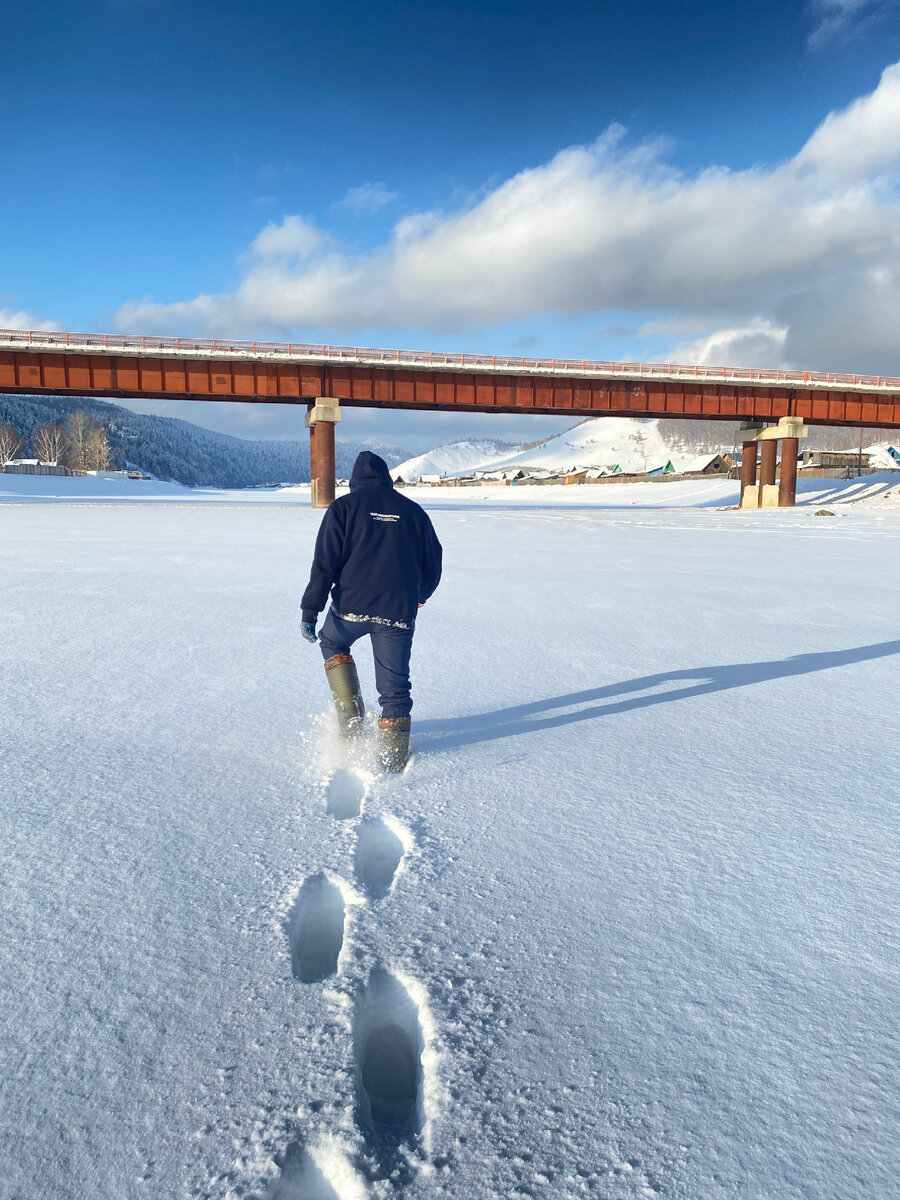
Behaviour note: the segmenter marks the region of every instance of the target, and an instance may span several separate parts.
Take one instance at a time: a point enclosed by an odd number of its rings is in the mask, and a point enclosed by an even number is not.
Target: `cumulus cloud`
[[[593,144],[564,149],[546,164],[521,171],[457,212],[410,213],[396,224],[389,239],[368,253],[352,253],[302,217],[289,216],[264,228],[251,245],[237,291],[168,304],[132,303],[117,310],[117,326],[132,331],[246,335],[261,329],[305,339],[324,329],[356,335],[367,328],[457,332],[542,316],[650,310],[694,322],[695,340],[681,345],[688,354],[803,358],[816,347],[815,337],[799,328],[835,296],[866,294],[877,271],[900,275],[900,209],[895,186],[900,153],[900,63],[887,68],[874,92],[827,116],[792,159],[736,172],[717,165],[689,174],[671,166],[664,142],[630,148],[623,129],[615,126]],[[883,293],[896,323],[900,318],[898,297],[886,286]],[[828,366],[838,349],[832,343],[823,361]]]
[[[698,338],[676,344],[663,360],[691,365],[782,368],[789,366],[784,357],[787,327],[775,325],[771,320],[757,319],[748,325],[721,329]]]
[[[32,314],[22,310],[16,311],[9,308],[0,308],[0,329],[13,330],[55,330],[59,328],[57,324],[39,318]]]
[[[287,216],[279,223],[271,222],[259,233],[251,244],[250,251],[251,255],[259,259],[281,262],[303,262],[324,249],[328,243],[328,237],[312,223],[298,216]]]

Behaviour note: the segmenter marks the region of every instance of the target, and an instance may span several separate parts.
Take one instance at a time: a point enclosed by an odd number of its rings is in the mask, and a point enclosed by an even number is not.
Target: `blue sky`
[[[900,12],[893,0],[823,0],[810,4],[633,3],[244,4],[228,0],[115,0],[35,6],[12,0],[4,6],[2,96],[5,115],[0,198],[0,324],[236,336],[595,358],[664,358],[900,373],[900,228],[896,187],[900,140]],[[381,437],[415,449],[456,436],[540,437],[558,428],[555,420],[355,413],[343,423],[344,437]],[[285,436],[300,431],[300,414],[284,408],[158,404],[150,407],[245,436]]]

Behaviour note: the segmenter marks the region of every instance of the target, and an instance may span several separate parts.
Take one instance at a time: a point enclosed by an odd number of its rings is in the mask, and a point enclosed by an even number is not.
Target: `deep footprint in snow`
[[[362,1125],[375,1125],[401,1135],[415,1133],[422,1129],[424,1109],[422,1053],[424,1046],[417,1005],[399,980],[383,968],[377,967],[371,973],[368,986],[357,1001],[353,1023],[354,1053],[357,1065],[358,1105]]]
[[[265,1193],[265,1200],[363,1200],[367,1194],[364,1184],[351,1166],[343,1149],[334,1136],[321,1139],[319,1144],[308,1149],[298,1142],[288,1148],[281,1166],[281,1172]]]
[[[397,869],[403,857],[404,845],[395,832],[380,818],[362,821],[358,830],[355,863],[357,876],[362,885],[374,896],[381,897],[389,892]]]
[[[327,786],[327,809],[337,820],[347,820],[359,816],[366,791],[366,785],[362,778],[352,770],[341,768],[334,772]]]
[[[339,1193],[335,1190],[307,1152],[303,1151],[295,1154],[289,1152],[281,1173],[266,1193],[266,1200],[341,1200]]]
[[[344,899],[339,888],[320,872],[307,879],[302,886],[288,917],[287,925],[294,975],[305,983],[318,982],[336,973],[343,942],[345,910]]]

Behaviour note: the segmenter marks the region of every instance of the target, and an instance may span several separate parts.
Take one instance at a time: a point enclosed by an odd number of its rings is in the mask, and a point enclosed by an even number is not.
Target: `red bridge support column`
[[[306,424],[310,431],[311,501],[313,508],[327,508],[335,498],[335,424],[341,420],[340,404],[336,398],[319,397],[306,416]]]
[[[740,503],[743,507],[745,492],[748,486],[752,487],[756,485],[757,477],[758,444],[754,441],[742,443]]]
[[[799,446],[799,438],[785,438],[782,442],[781,473],[779,492],[779,507],[794,507],[796,499],[797,465]]]

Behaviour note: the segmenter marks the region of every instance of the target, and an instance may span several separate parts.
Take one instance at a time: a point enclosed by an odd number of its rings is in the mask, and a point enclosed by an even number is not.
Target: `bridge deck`
[[[334,396],[349,406],[554,414],[654,416],[679,418],[776,420],[790,414],[816,424],[900,426],[900,379],[856,375],[647,363],[622,363],[338,347],[324,345],[12,330],[0,332],[0,391],[100,396],[307,404],[319,396]]]

